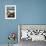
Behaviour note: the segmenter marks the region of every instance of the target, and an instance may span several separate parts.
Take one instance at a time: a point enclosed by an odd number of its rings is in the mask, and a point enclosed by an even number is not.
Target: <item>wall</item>
[[[17,3],[17,13],[18,23],[21,24],[46,24],[46,0],[17,0],[16,5]]]
[[[18,30],[17,29],[17,25],[20,24],[46,24],[46,0],[0,0],[0,44],[4,44],[5,42],[5,44],[9,42],[8,41],[7,37],[9,33],[10,32],[16,32],[17,35]],[[5,11],[4,13],[5,9],[5,5],[10,5],[11,4],[12,5],[16,5],[16,9],[17,7],[16,12],[16,18],[17,16],[16,20],[5,20]],[[16,42],[17,44],[17,39]]]
[[[0,0],[0,44],[7,44],[9,42],[8,38],[8,34],[11,32],[16,32],[16,36],[18,31],[17,30],[17,19],[15,20],[6,20],[5,17],[5,5],[16,5],[16,0],[12,1],[14,0]],[[16,38],[16,39],[15,43],[19,42],[17,40],[19,38]]]

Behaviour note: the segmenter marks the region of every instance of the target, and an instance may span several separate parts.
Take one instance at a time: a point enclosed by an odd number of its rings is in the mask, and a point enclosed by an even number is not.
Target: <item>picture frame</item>
[[[27,41],[27,40],[31,40],[31,41],[46,41],[46,24],[18,24],[18,42],[22,41],[22,40],[26,40]],[[26,31],[25,34],[24,34],[24,31]],[[25,38],[25,36],[29,36]],[[28,33],[27,30],[28,30]],[[24,34],[24,35],[23,34]],[[27,34],[28,34],[28,35]]]
[[[5,19],[16,19],[16,5],[5,5]]]

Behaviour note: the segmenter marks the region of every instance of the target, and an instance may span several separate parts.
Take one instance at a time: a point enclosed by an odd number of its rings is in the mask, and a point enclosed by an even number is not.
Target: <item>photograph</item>
[[[5,5],[5,19],[16,19],[16,5]]]
[[[32,42],[37,42],[44,41],[45,43],[46,39],[46,25],[38,25],[34,24],[36,25],[32,24],[33,25],[29,24],[19,24],[18,27],[18,40],[20,44],[20,46],[24,46],[28,44],[28,46],[31,46]]]

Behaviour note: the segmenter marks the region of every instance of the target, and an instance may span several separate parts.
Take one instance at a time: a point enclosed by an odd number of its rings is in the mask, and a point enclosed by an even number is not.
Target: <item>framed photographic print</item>
[[[36,41],[46,41],[46,25],[44,24],[19,24],[18,27],[18,41],[21,42],[22,40],[26,40],[27,42],[27,40]]]
[[[5,19],[16,19],[16,5],[5,5]]]

